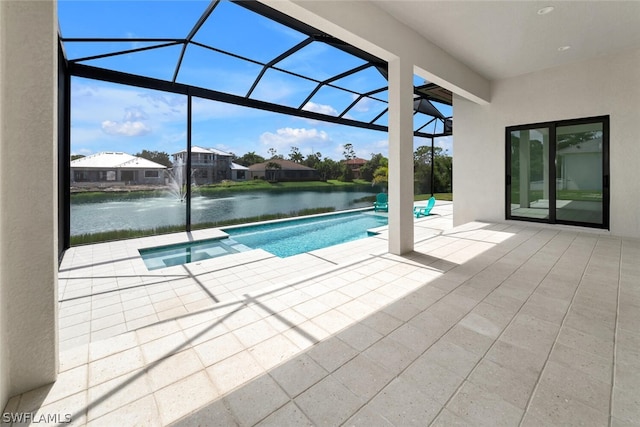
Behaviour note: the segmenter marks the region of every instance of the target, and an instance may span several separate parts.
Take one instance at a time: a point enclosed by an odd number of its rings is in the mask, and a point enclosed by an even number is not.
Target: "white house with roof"
[[[164,184],[167,167],[149,160],[122,152],[101,152],[71,161],[70,165],[71,173],[71,184],[75,186],[97,185],[127,185],[136,184],[159,185]]]
[[[207,148],[196,146],[192,146],[191,151],[191,165],[193,172],[192,178],[195,185],[209,184],[226,180],[244,180],[248,178],[247,168],[232,162],[234,155],[214,148]],[[187,150],[185,149],[172,154],[174,167],[181,165],[186,168],[187,155]]]
[[[231,162],[230,166],[231,170],[231,180],[235,181],[239,181],[248,180],[250,176],[249,168],[239,164]]]

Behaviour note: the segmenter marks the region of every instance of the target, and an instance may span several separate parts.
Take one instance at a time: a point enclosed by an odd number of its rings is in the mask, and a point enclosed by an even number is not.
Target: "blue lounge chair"
[[[435,197],[432,196],[428,201],[426,206],[423,207],[419,206],[415,206],[414,209],[414,214],[417,219],[421,216],[427,216],[431,213],[430,212],[434,206],[436,201]]]
[[[388,197],[386,193],[380,193],[376,195],[376,200],[374,203],[374,211],[383,211],[387,212],[388,210]]]

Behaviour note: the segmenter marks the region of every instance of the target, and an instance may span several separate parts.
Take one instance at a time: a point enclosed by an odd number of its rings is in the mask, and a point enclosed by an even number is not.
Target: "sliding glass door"
[[[509,193],[511,197],[510,210],[511,216],[542,220],[549,219],[549,213],[549,128],[540,128],[514,130],[509,133],[511,161],[511,188]]]
[[[558,126],[556,130],[556,179],[557,183],[556,202],[556,217],[558,221],[579,222],[593,224],[602,224],[603,220],[604,181],[603,176],[603,122],[576,125]]]
[[[608,116],[593,118],[509,127],[506,132],[506,151],[507,163],[506,184],[506,218],[541,222],[609,228],[609,171],[608,150],[609,142],[608,133],[609,123]]]

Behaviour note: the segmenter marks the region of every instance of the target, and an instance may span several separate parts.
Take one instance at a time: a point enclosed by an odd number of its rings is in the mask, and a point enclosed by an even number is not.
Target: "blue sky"
[[[185,148],[187,100],[185,96],[72,77],[72,114],[71,149],[74,154],[90,154],[102,151],[122,151],[133,154],[143,149],[176,152]],[[387,133],[326,123],[206,100],[194,98],[192,140],[193,145],[216,148],[240,155],[253,151],[266,157],[270,148],[287,157],[293,145],[305,155],[316,152],[336,160],[342,158],[343,144],[352,143],[358,156],[367,159],[374,153],[388,154]],[[158,2],[102,1],[77,1],[59,0],[60,28],[64,37],[107,37],[120,38],[167,37],[184,38],[209,3],[204,1]],[[196,41],[264,63],[302,41],[306,36],[230,3],[222,2],[194,37]],[[262,67],[197,46],[191,45],[186,52],[176,81],[245,96]],[[322,80],[362,64],[361,60],[323,43],[314,42],[276,65],[283,69]],[[84,62],[91,65],[168,80],[172,79],[181,46],[172,46]],[[252,98],[296,107],[300,105],[316,84],[279,71],[269,70],[251,94]],[[337,115],[355,99],[353,94],[332,88],[322,88],[303,109]],[[117,43],[65,43],[68,59],[82,58],[112,51],[138,48],[156,44],[128,41]],[[373,67],[334,83],[358,91],[372,90],[387,85],[384,79]],[[387,96],[384,92],[376,96],[382,101],[365,99],[348,112],[348,118],[371,121],[383,107]],[[452,154],[452,139],[447,137],[435,141]],[[430,145],[430,140],[416,140],[413,145]],[[451,107],[446,107],[443,114],[451,115]],[[375,123],[386,125],[386,116]],[[423,125],[425,116],[415,122]],[[416,85],[424,82],[416,76]]]

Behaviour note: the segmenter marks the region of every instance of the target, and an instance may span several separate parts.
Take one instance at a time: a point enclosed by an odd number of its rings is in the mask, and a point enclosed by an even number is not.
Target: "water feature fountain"
[[[185,201],[187,196],[185,175],[184,171],[185,167],[182,159],[178,158],[173,164],[173,168],[167,171],[168,175],[168,190],[171,195],[181,202]]]
[[[348,191],[337,189],[331,191],[305,190],[278,192],[242,192],[209,196],[200,195],[191,201],[192,224],[230,220],[235,218],[286,213],[304,208],[318,208],[330,206],[338,210],[343,210],[371,206],[370,198],[379,191],[366,185],[357,190]],[[138,230],[183,224],[186,220],[185,198],[186,188],[183,179],[178,176],[167,181],[167,186],[162,197],[122,197],[107,201],[99,200],[95,202],[85,201],[71,203],[71,235],[92,234],[118,229]]]

